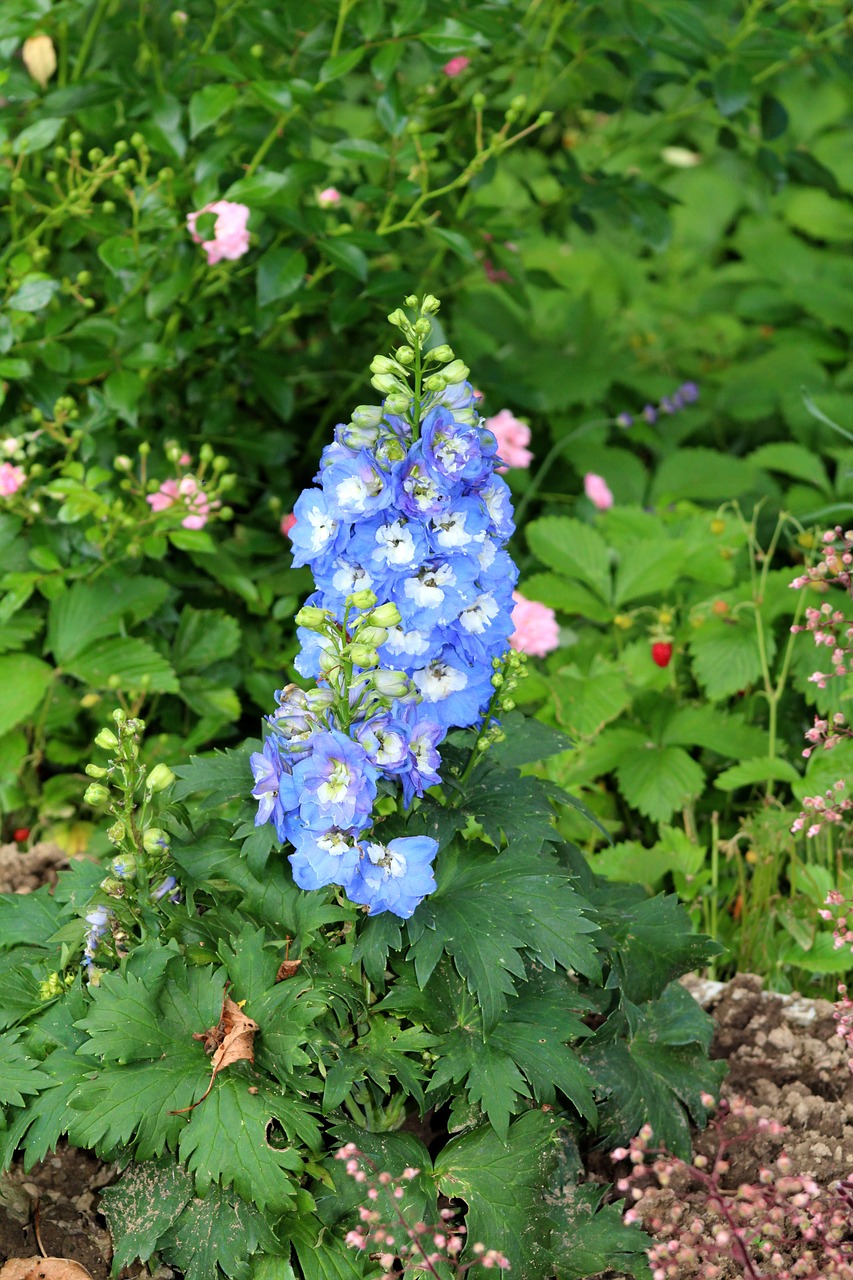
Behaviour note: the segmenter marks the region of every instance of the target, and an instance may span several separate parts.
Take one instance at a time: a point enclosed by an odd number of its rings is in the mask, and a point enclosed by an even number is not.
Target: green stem
[[[245,177],[252,177],[260,164],[289,120],[299,108],[294,108],[277,117],[274,125],[260,145],[246,169]]]
[[[515,522],[517,527],[521,526],[525,514],[531,502],[537,495],[546,476],[554,462],[568,446],[582,436],[593,430],[613,425],[613,418],[602,418],[583,423],[574,431],[557,441],[548,452],[526,491],[515,509]]]
[[[330,57],[334,57],[338,54],[344,31],[346,20],[350,10],[357,2],[357,0],[340,0],[336,25],[330,50]]]
[[[711,936],[716,942],[718,929],[719,858],[719,814],[714,810],[711,820],[711,877],[712,893],[710,907],[710,930]],[[713,960],[709,966],[709,976],[713,981],[715,977],[715,965]]]
[[[73,66],[70,79],[72,83],[77,82],[85,67],[99,27],[109,4],[111,0],[97,0]]]

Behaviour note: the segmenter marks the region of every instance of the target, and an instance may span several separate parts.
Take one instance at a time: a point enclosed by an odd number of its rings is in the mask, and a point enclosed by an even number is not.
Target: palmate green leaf
[[[160,1237],[156,1247],[174,1265],[179,1268],[185,1280],[218,1280],[222,1273],[231,1280],[246,1280],[249,1274],[248,1262],[260,1247],[275,1255],[280,1247],[260,1212],[253,1204],[218,1187],[213,1187],[204,1198],[193,1198],[186,1203],[179,1215]]]
[[[707,1110],[701,1099],[703,1092],[717,1098],[726,1063],[709,1061],[704,1050],[713,1027],[687,991],[677,983],[671,984],[659,1000],[649,1002],[636,1011],[635,1028],[632,1032],[618,1009],[594,1035],[581,1053],[596,1078],[599,1096],[599,1137],[602,1148],[624,1142],[646,1122],[651,1125],[656,1143],[664,1145],[681,1158],[688,1158],[691,1148],[689,1117],[701,1127],[707,1122]]]
[[[734,617],[706,619],[701,627],[691,637],[690,648],[695,676],[711,701],[719,701],[752,686],[760,677],[762,668],[760,651],[753,616],[748,612]],[[767,660],[772,662],[775,653],[776,643],[772,632],[766,632]]]
[[[381,1169],[397,1178],[405,1168],[417,1168],[420,1172],[416,1178],[402,1181],[404,1195],[399,1202],[400,1211],[411,1221],[437,1221],[436,1190],[431,1176],[432,1163],[428,1150],[420,1139],[408,1132],[374,1133],[347,1122],[334,1125],[332,1130],[335,1145],[352,1143]],[[318,1215],[325,1224],[332,1228],[366,1200],[364,1187],[347,1174],[341,1161],[330,1155],[323,1164],[334,1186],[318,1182],[312,1189]]]
[[[537,762],[572,748],[572,741],[567,735],[538,719],[525,715],[519,711],[509,711],[502,719],[501,724],[506,737],[490,748],[490,759],[500,765],[518,768],[529,763]]]
[[[661,735],[662,745],[699,746],[733,758],[741,758],[760,754],[767,749],[768,741],[766,731],[745,723],[743,716],[706,705],[679,708],[667,721]]]
[[[51,887],[46,885],[29,894],[0,894],[0,950],[24,944],[37,945],[47,947],[60,922],[61,908],[52,896]]]
[[[95,583],[76,582],[50,603],[46,648],[52,651],[57,662],[63,664],[71,661],[96,640],[117,633],[124,617],[138,623],[153,614],[165,601],[169,588],[165,581],[143,575],[130,576],[104,575]]]
[[[240,646],[241,632],[237,620],[220,610],[198,610],[186,604],[181,613],[180,623],[173,643],[172,664],[179,675],[202,670],[214,663],[232,655]]]
[[[573,518],[558,516],[548,516],[530,523],[525,530],[529,547],[537,557],[550,568],[569,577],[578,579],[592,588],[602,602],[610,602],[612,592],[612,582],[608,548],[600,534],[589,525]]]
[[[168,661],[149,643],[137,638],[109,637],[95,642],[66,664],[64,670],[92,688],[117,688],[130,691],[145,690],[160,692],[179,692],[179,685],[176,674]]]
[[[519,1117],[509,1128],[507,1140],[503,1141],[488,1124],[449,1142],[435,1160],[435,1172],[441,1194],[463,1200],[469,1208],[466,1217],[467,1241],[500,1250],[510,1259],[511,1273],[528,1280],[545,1280],[552,1275],[551,1250],[552,1224],[543,1200],[556,1156],[555,1143],[556,1121],[547,1113],[532,1110]]]
[[[88,1056],[113,1061],[131,1061],[158,1058],[169,1045],[171,1037],[164,1029],[158,1005],[158,996],[163,984],[162,974],[156,982],[148,983],[130,973],[114,971],[104,975],[99,985],[92,992],[92,1002],[88,1015],[76,1024],[89,1038],[82,1051]]]
[[[638,1227],[625,1225],[622,1219],[624,1208],[622,1204],[601,1204],[608,1189],[592,1183],[578,1183],[583,1173],[583,1165],[573,1138],[567,1133],[561,1133],[558,1164],[546,1197],[549,1212],[555,1225],[552,1241],[556,1280],[584,1280],[599,1273],[614,1270],[634,1276],[638,1280],[649,1280],[650,1272],[645,1252],[649,1243],[649,1236]]]
[[[585,675],[575,664],[561,668],[549,679],[549,689],[559,722],[571,731],[585,737],[594,735],[607,723],[615,718],[629,704],[630,696],[626,680],[616,666],[597,655],[589,671]]]
[[[253,784],[249,757],[252,752],[261,750],[262,744],[256,740],[249,740],[239,748],[216,751],[208,756],[191,756],[189,765],[177,766],[174,770],[178,778],[172,793],[172,800],[182,800],[196,793],[206,795],[208,805],[217,805],[234,798],[247,796],[251,791]]]
[[[24,1095],[31,1096],[37,1094],[51,1083],[50,1078],[18,1042],[21,1033],[17,1031],[9,1031],[0,1035],[0,1105],[24,1106]]]
[[[74,1145],[98,1150],[108,1157],[119,1148],[129,1146],[133,1138],[136,1157],[144,1160],[161,1155],[167,1146],[174,1149],[188,1117],[170,1113],[189,1107],[203,1095],[210,1078],[210,1063],[198,1046],[193,1045],[182,1053],[173,1052],[155,1061],[130,1063],[105,1069],[80,1083],[69,1105],[68,1132]]]
[[[456,842],[440,855],[437,892],[428,898],[408,924],[411,952],[420,985],[427,983],[443,951],[449,955],[481,1007],[487,1029],[507,1006],[507,997],[515,992],[514,978],[526,977],[521,952],[525,949],[550,969],[558,963],[591,976],[598,972],[598,962],[589,936],[597,928],[583,915],[584,902],[555,863],[510,849],[498,856],[475,851],[477,847]]]
[[[376,1266],[357,1251],[346,1246],[340,1234],[329,1232],[317,1218],[305,1214],[298,1217],[290,1228],[290,1238],[298,1261],[301,1280],[362,1280],[366,1265],[368,1275],[375,1279],[378,1274]],[[266,1280],[286,1280],[286,1273],[282,1272],[281,1276],[275,1273]]]
[[[475,769],[462,794],[450,797],[453,808],[476,820],[496,846],[500,846],[503,838],[519,852],[535,852],[541,848],[543,841],[556,838],[552,810],[547,791],[536,777],[522,777],[515,768],[495,768],[491,761],[485,761]]]
[[[99,1201],[112,1235],[114,1265],[119,1270],[138,1259],[145,1263],[155,1250],[160,1239],[171,1226],[194,1195],[193,1180],[187,1171],[172,1159],[130,1164],[118,1183],[104,1189]]]
[[[263,1087],[253,1094],[248,1090],[258,1087],[256,1079],[248,1075],[238,1064],[217,1076],[210,1094],[191,1114],[190,1122],[181,1135],[179,1146],[180,1155],[194,1175],[199,1193],[204,1195],[213,1184],[219,1182],[225,1187],[234,1186],[236,1192],[265,1212],[284,1213],[293,1207],[302,1165],[301,1157],[291,1147],[275,1148],[268,1142],[268,1127],[277,1114],[274,1099]]]

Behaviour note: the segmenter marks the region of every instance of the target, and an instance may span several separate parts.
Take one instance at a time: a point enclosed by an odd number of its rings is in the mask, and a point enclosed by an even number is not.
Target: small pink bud
[[[613,495],[603,477],[589,471],[584,477],[584,490],[587,497],[600,512],[609,509],[614,503]]]
[[[334,187],[328,187],[317,194],[317,202],[320,207],[325,209],[332,208],[340,204],[342,197],[340,192]]]
[[[470,59],[463,55],[459,55],[449,60],[444,66],[443,70],[446,76],[450,78],[455,78],[464,72],[470,64]]]

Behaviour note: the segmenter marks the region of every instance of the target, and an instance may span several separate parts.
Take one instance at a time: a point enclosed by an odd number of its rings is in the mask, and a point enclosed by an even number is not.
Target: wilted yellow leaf
[[[57,64],[55,49],[51,37],[45,34],[38,34],[27,39],[24,43],[22,53],[23,61],[30,75],[44,88],[56,70]]]

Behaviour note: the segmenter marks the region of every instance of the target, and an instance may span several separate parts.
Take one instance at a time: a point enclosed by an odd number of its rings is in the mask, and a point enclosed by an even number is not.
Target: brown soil
[[[31,892],[46,883],[55,884],[57,870],[68,863],[68,857],[57,845],[50,843],[40,843],[27,850],[22,850],[17,843],[0,844],[0,893],[20,892],[25,893]]]

